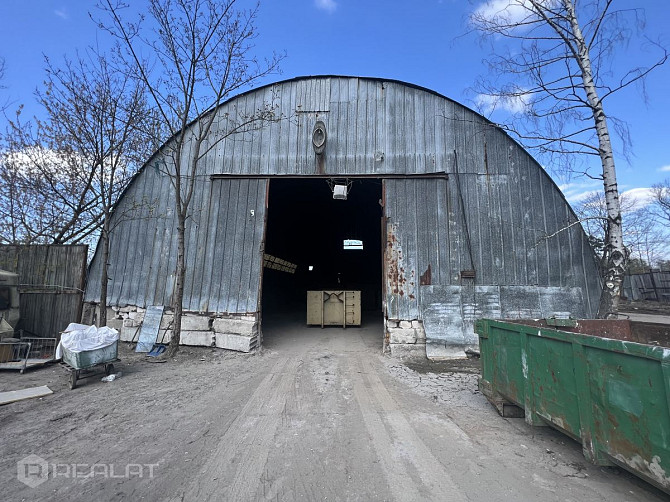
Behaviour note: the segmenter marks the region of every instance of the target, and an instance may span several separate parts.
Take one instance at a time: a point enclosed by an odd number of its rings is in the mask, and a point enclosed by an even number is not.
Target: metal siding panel
[[[235,220],[231,217],[231,213],[234,213],[235,202],[233,199],[235,196],[235,180],[214,180],[213,182],[220,185],[220,193],[221,201],[219,209],[215,239],[217,253],[214,260],[213,275],[212,280],[213,288],[211,302],[216,306],[213,310],[217,312],[224,312],[227,306],[227,289],[230,278],[230,272],[232,265],[233,253],[229,251],[228,247],[233,244],[228,238],[229,232],[229,224],[234,224]]]
[[[236,210],[238,222],[234,239],[235,245],[232,250],[235,254],[233,262],[233,270],[229,287],[229,312],[246,312],[246,299],[240,298],[244,278],[249,276],[251,260],[249,259],[250,249],[253,243],[248,241],[249,235],[249,227],[253,228],[253,224],[250,220],[256,217],[250,217],[249,209],[251,195],[251,185],[257,183],[257,180],[240,180],[239,196],[237,198],[237,206]],[[246,297],[246,287],[244,287],[245,295]],[[254,202],[252,207],[256,207]]]
[[[364,132],[362,136],[362,142],[364,150],[361,157],[360,171],[367,173],[375,173],[377,169],[376,152],[376,109],[377,91],[376,87],[367,82],[365,89],[365,99]]]
[[[437,98],[433,96],[427,96],[423,96],[424,105],[422,111],[424,118],[424,132],[423,136],[424,148],[424,152],[426,156],[426,165],[425,170],[428,172],[435,172],[437,169],[437,146],[435,140],[436,121],[438,120],[438,112],[439,106]]]
[[[528,157],[515,146],[515,150],[517,153],[518,168],[522,174],[522,181],[521,185],[523,214],[524,246],[526,254],[526,271],[526,285],[538,284],[538,250],[536,246],[536,233],[535,226],[537,216],[534,205],[535,187],[531,170],[534,166],[530,164]]]
[[[421,284],[421,278],[430,275],[432,280],[432,272],[435,267],[434,251],[435,237],[437,229],[435,223],[434,215],[437,210],[434,190],[435,180],[415,180],[414,187],[414,198],[416,202],[415,221],[415,226],[417,234],[417,241],[422,244],[417,247],[417,260],[416,281],[417,285]],[[420,288],[417,287],[417,300],[421,304],[420,292]],[[430,266],[430,273],[427,272]]]
[[[404,93],[403,106],[403,121],[399,124],[402,128],[402,132],[405,136],[405,142],[401,144],[402,150],[400,154],[403,158],[405,162],[405,173],[412,173],[419,172],[417,162],[417,155],[418,151],[417,140],[417,134],[418,121],[415,115],[415,102],[413,89],[403,89]],[[408,123],[412,126],[407,127]]]
[[[460,180],[464,206],[464,210],[460,210],[461,200],[457,201],[459,205],[459,212],[464,213],[460,215],[460,223],[463,236],[461,240],[461,270],[470,269],[476,270],[477,276],[477,282],[479,282],[478,253],[478,229],[480,224],[476,210],[478,207],[478,197],[477,176],[469,175],[459,175]],[[460,283],[460,274],[457,282]]]
[[[156,305],[156,297],[160,295],[161,304],[162,306],[163,292],[166,283],[162,279],[166,274],[167,267],[171,265],[166,262],[169,251],[169,243],[173,225],[172,219],[174,211],[172,207],[174,203],[174,197],[165,196],[173,189],[167,177],[162,177],[157,183],[160,196],[157,202],[155,226],[156,226],[152,255],[151,268],[147,281],[145,292],[146,305]]]
[[[167,206],[166,232],[164,244],[164,252],[162,260],[164,267],[161,278],[161,282],[154,293],[154,300],[147,305],[172,305],[173,300],[172,295],[174,290],[176,277],[177,237],[177,220],[174,194],[170,198],[173,202]],[[170,190],[174,190],[169,178],[166,178],[162,184],[163,193],[171,193]]]
[[[476,282],[485,284],[489,283],[485,270],[491,270],[486,268],[491,261],[487,254],[491,252],[489,243],[490,241],[484,238],[490,230],[486,211],[481,210],[484,202],[480,188],[480,176],[471,176],[463,177],[467,182],[467,190],[468,196],[467,211],[472,248],[473,259],[477,277]],[[488,260],[485,262],[485,254]]]
[[[396,95],[397,102],[396,111],[397,115],[395,123],[394,136],[394,172],[404,174],[408,172],[408,165],[407,152],[409,148],[408,144],[411,139],[411,127],[409,131],[405,124],[410,124],[406,111],[406,93],[410,92],[403,87],[394,86],[394,91]]]
[[[257,131],[264,126],[263,121],[255,121],[248,127],[248,131],[242,134],[240,139],[243,143],[242,152],[240,160],[240,173],[242,174],[250,172],[254,172],[253,165],[253,153],[255,145],[257,141]],[[243,106],[245,116],[244,118],[256,116],[257,110],[255,100],[257,93],[249,94],[244,97]]]
[[[199,278],[202,275],[200,271],[202,265],[203,251],[205,247],[206,232],[202,231],[201,228],[206,228],[207,214],[203,205],[205,180],[199,177],[195,179],[194,193],[189,208],[189,218],[187,218],[186,237],[185,247],[186,253],[186,273],[183,303],[184,309],[196,311],[199,310],[201,286]]]
[[[231,280],[231,293],[234,297],[236,308],[230,312],[254,312],[258,310],[258,289],[260,282],[261,246],[262,235],[264,230],[265,190],[266,180],[242,180],[238,202],[238,218],[243,219],[245,224],[238,226],[235,237],[236,246],[229,250],[235,254],[235,271],[239,270],[239,275],[233,274]],[[251,210],[255,212],[251,216]]]
[[[118,282],[117,296],[119,305],[134,304],[132,294],[133,286],[137,291],[137,283],[138,279],[135,275],[136,268],[136,254],[135,249],[142,237],[140,232],[141,218],[133,218],[128,221],[126,237],[119,248],[119,257],[122,261],[123,265],[120,284]],[[136,184],[130,201],[131,207],[136,204],[138,199],[141,200],[141,195],[146,193],[148,174],[145,172],[141,179],[141,182]]]
[[[412,93],[413,103],[413,118],[415,127],[411,128],[413,132],[414,140],[414,149],[410,153],[414,161],[410,164],[414,166],[414,172],[421,173],[427,172],[426,159],[425,139],[426,127],[426,115],[424,109],[426,98],[423,93],[416,91]]]
[[[535,168],[530,158],[526,159],[531,176],[532,196],[531,200],[532,208],[532,245],[536,251],[537,269],[536,284],[545,285],[549,284],[549,270],[550,265],[548,243],[546,240],[541,239],[544,234],[546,227],[546,214],[544,210],[542,183],[542,174]]]
[[[153,196],[149,203],[151,207],[145,217],[150,221],[150,228],[153,230],[145,237],[150,240],[150,251],[148,255],[148,263],[145,281],[143,285],[143,297],[145,304],[149,304],[148,298],[153,298],[155,294],[160,265],[161,245],[165,232],[165,227],[164,214],[161,210],[162,205],[166,204],[167,200],[160,200]],[[161,180],[154,183],[154,189],[160,193]]]
[[[515,261],[516,273],[515,284],[524,285],[530,284],[528,273],[528,255],[526,239],[527,230],[526,228],[528,224],[524,214],[523,175],[519,167],[517,151],[514,147],[507,142],[502,143],[507,158],[510,182],[508,191],[509,197],[506,203],[510,212],[510,218],[513,223],[513,229],[515,236]]]
[[[276,173],[285,173],[289,172],[287,155],[288,151],[288,145],[290,132],[290,121],[293,116],[293,111],[291,108],[291,98],[292,86],[283,86],[288,87],[287,92],[281,92],[280,108],[282,117],[287,117],[287,120],[280,121],[278,130],[276,132],[275,140],[276,142],[273,151],[275,170]]]
[[[298,172],[296,168],[297,164],[298,136],[301,130],[297,127],[298,122],[294,119],[289,121],[288,129],[287,158],[287,164],[286,173],[294,173]],[[304,90],[305,86],[301,86],[296,83],[292,88],[290,106],[293,119],[297,110],[298,102],[300,98],[299,94],[301,90]]]
[[[323,120],[327,132],[328,130],[328,114],[313,114],[305,114],[301,117],[298,117],[299,132],[298,145],[298,157],[301,163],[298,170],[302,174],[308,175],[316,172],[316,155],[314,152],[311,139],[312,131],[317,120]]]
[[[342,102],[341,97],[339,102],[333,104],[331,112],[331,117],[335,120],[332,132],[332,139],[329,135],[327,149],[333,147],[331,151],[335,156],[327,155],[325,163],[327,173],[338,173],[342,172],[342,166],[345,162],[346,148],[346,102]]]
[[[356,110],[356,128],[355,136],[356,140],[353,152],[353,160],[352,173],[366,172],[367,165],[366,161],[370,153],[367,147],[367,138],[369,129],[367,119],[367,108],[368,104],[367,95],[367,86],[359,80],[358,83],[358,96],[355,104]]]
[[[239,290],[240,272],[241,265],[238,260],[241,258],[237,251],[242,248],[242,255],[243,250],[246,204],[248,193],[248,180],[231,180],[231,203],[229,207],[226,241],[231,246],[226,246],[224,262],[230,264],[226,269],[230,271],[228,274],[224,271],[221,295],[221,300],[223,303],[225,312],[237,312],[237,291]]]
[[[432,131],[427,131],[427,135],[432,133],[432,138],[427,138],[429,151],[434,152],[434,171],[446,171],[449,159],[448,146],[445,140],[446,130],[447,114],[446,110],[447,102],[436,98],[434,101],[435,104],[433,121],[431,123],[433,124]],[[428,114],[430,110],[425,111]]]
[[[396,111],[397,105],[395,94],[389,85],[385,90],[385,97],[383,118],[386,132],[384,146],[385,157],[384,168],[384,173],[392,172],[396,172],[398,165],[396,157],[395,159],[396,151],[394,150],[396,143],[396,125],[397,115]]]
[[[255,218],[249,237],[252,242],[249,254],[250,267],[249,268],[249,276],[246,282],[247,290],[243,291],[241,296],[246,299],[244,310],[247,312],[256,312],[260,310],[259,301],[262,269],[263,237],[265,229],[265,216],[267,185],[268,180],[256,180],[254,184],[256,189],[254,198],[252,201],[255,205]]]
[[[281,118],[278,121],[271,123],[267,131],[264,131],[264,139],[265,143],[263,150],[264,159],[263,166],[268,174],[276,174],[278,171],[277,158],[281,133],[282,123],[288,120],[282,115],[281,100],[282,102],[281,96],[277,96],[275,103],[276,109],[275,113]]]
[[[402,245],[404,265],[400,270],[403,277],[403,294],[400,299],[401,311],[404,319],[419,319],[417,293],[418,286],[417,257],[418,239],[416,221],[417,210],[416,185],[419,180],[398,180],[398,185],[401,189],[398,193],[401,210],[399,225]]]
[[[356,93],[351,98],[346,107],[347,112],[346,143],[346,158],[344,160],[342,172],[348,174],[352,174],[356,172],[356,167],[355,162],[357,147],[357,110],[358,106]]]
[[[548,286],[561,286],[562,264],[561,251],[563,237],[562,232],[550,238],[546,236],[553,234],[559,230],[560,226],[556,209],[553,198],[554,187],[547,177],[541,176],[541,183],[543,206],[545,213],[545,219],[546,225],[544,229],[545,234],[543,237],[547,243],[549,251],[549,260],[548,264],[549,278]]]
[[[209,184],[209,192],[208,214],[206,231],[207,237],[202,269],[200,301],[200,310],[207,311],[211,311],[214,304],[212,296],[213,283],[212,278],[214,271],[214,259],[216,252],[216,232],[218,220],[220,212],[221,190],[222,183],[218,182],[212,181]]]
[[[375,148],[375,156],[377,152],[384,156],[384,160],[379,161],[375,161],[375,172],[386,172],[388,168],[387,129],[387,120],[385,112],[386,108],[386,96],[387,92],[383,83],[379,82],[376,86],[375,101],[374,109],[375,113],[374,130],[375,128]]]
[[[519,284],[516,271],[517,266],[516,259],[516,225],[509,206],[510,196],[510,181],[507,156],[505,154],[504,146],[500,144],[497,130],[488,128],[486,136],[489,147],[488,168],[491,172],[504,173],[496,176],[496,209],[500,223],[501,241],[501,260],[503,265],[500,276],[501,284]]]
[[[439,247],[438,254],[439,258],[438,275],[438,284],[450,284],[450,276],[451,272],[449,267],[450,261],[449,236],[449,214],[450,208],[448,204],[448,187],[449,181],[445,180],[436,184],[437,188],[438,220],[438,238]]]
[[[151,169],[145,172],[145,193],[149,197],[142,197],[139,208],[142,214],[140,227],[136,242],[137,244],[135,251],[138,255],[136,262],[131,270],[134,276],[139,279],[134,283],[133,291],[128,295],[135,301],[130,304],[144,306],[146,298],[146,286],[148,282],[148,274],[150,269],[154,239],[149,235],[155,233],[156,225],[154,219],[148,216],[149,211],[145,209],[146,204],[152,204],[154,199],[158,196],[158,191],[160,191],[160,187],[155,170]],[[148,184],[151,188],[146,188]]]

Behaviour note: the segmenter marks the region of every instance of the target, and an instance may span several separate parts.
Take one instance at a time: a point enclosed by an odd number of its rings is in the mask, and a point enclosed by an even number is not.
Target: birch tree
[[[604,246],[604,261],[603,287],[598,312],[600,318],[616,317],[623,278],[629,253],[624,244],[620,203],[611,130],[615,131],[625,148],[630,142],[625,122],[615,119],[606,113],[606,104],[612,96],[636,83],[642,84],[646,76],[667,59],[667,52],[659,46],[648,42],[659,51],[659,56],[648,65],[627,69],[619,74],[615,73],[617,49],[629,43],[640,33],[643,12],[639,10],[613,10],[614,0],[489,0],[475,9],[470,18],[471,26],[491,43],[492,55],[487,62],[491,74],[477,83],[478,102],[487,112],[502,107],[513,112],[509,121],[501,125],[527,146],[551,158],[557,155],[564,159],[576,153],[566,164],[573,169],[586,165],[582,173],[602,181],[605,198],[607,231]],[[599,167],[596,174],[590,172],[588,161],[580,162],[587,156],[597,156]]]
[[[186,224],[194,191],[199,162],[213,145],[231,135],[251,130],[275,119],[273,103],[267,103],[250,114],[240,112],[229,119],[223,131],[217,120],[216,107],[238,92],[250,87],[264,77],[276,71],[281,57],[275,55],[261,62],[251,55],[253,41],[256,36],[255,22],[258,6],[250,10],[237,10],[236,0],[147,0],[146,5],[147,18],[142,15],[129,22],[128,5],[119,0],[101,0],[98,6],[106,16],[106,20],[99,21],[99,26],[113,35],[118,41],[118,54],[127,71],[147,86],[152,103],[170,139],[161,149],[165,162],[161,170],[170,180],[173,188],[177,230],[177,250],[173,299],[174,325],[167,356],[173,356],[179,348],[186,267]]]

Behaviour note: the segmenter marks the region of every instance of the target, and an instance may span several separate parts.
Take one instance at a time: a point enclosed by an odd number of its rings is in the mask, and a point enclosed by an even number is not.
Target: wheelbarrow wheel
[[[77,380],[79,376],[79,371],[73,369],[70,373],[70,377],[69,386],[71,390],[76,388],[77,382]]]
[[[114,365],[110,363],[105,365],[105,374],[108,376],[113,373],[114,373]]]

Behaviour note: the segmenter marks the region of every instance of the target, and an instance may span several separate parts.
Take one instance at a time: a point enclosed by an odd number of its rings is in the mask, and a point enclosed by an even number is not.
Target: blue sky
[[[396,1],[391,0],[265,0],[261,5],[258,21],[257,55],[264,56],[275,50],[286,51],[287,57],[282,63],[282,74],[269,78],[264,82],[306,75],[331,74],[370,76],[397,79],[429,88],[473,108],[476,96],[469,90],[476,78],[487,71],[482,61],[489,50],[473,36],[465,36],[468,15],[482,1],[434,0]],[[44,78],[43,53],[56,62],[90,45],[108,45],[106,35],[98,32],[88,13],[94,11],[95,0],[4,0],[0,5],[0,56],[6,59],[6,74],[0,90],[0,102],[5,97],[13,103],[12,108],[23,102],[29,115],[40,112],[34,104],[33,94]],[[645,105],[638,88],[631,88],[609,103],[608,113],[628,121],[631,129],[634,155],[630,164],[622,158],[616,158],[621,192],[636,189],[638,194],[654,183],[670,177],[669,128],[666,121],[670,113],[670,62],[650,76],[647,82],[648,101]],[[621,7],[644,5],[647,20],[646,33],[670,46],[670,2],[666,0],[618,0]],[[553,176],[573,203],[583,193],[601,188],[597,181],[576,177],[566,180]],[[616,65],[631,66],[652,58],[652,54],[635,44],[617,54]]]

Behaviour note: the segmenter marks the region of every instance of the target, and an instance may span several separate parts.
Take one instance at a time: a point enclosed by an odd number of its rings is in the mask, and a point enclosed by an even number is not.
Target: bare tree
[[[174,189],[177,224],[177,259],[175,273],[176,279],[172,303],[174,311],[174,327],[167,356],[173,356],[179,348],[186,267],[185,259],[186,251],[185,232],[190,203],[194,193],[198,163],[212,146],[226,137],[261,126],[265,122],[275,119],[274,108],[270,102],[251,114],[238,113],[223,126],[217,122],[216,108],[229,97],[277,70],[281,58],[276,55],[261,63],[250,55],[254,38],[257,8],[247,11],[236,10],[236,0],[147,0],[148,24],[143,16],[133,23],[124,19],[124,9],[129,6],[118,0],[101,0],[98,7],[108,16],[107,21],[100,21],[99,26],[112,34],[119,41],[118,54],[129,72],[146,85],[159,116],[172,137],[162,148],[164,163],[162,170],[169,177]],[[145,59],[145,54],[153,54],[152,59]],[[206,139],[208,147],[202,147]]]
[[[627,249],[627,253],[636,264],[645,263],[651,266],[661,261],[668,242],[669,237],[663,226],[653,217],[651,205],[623,194],[620,198],[623,226],[623,238]],[[608,225],[606,201],[603,192],[594,192],[575,205],[575,210],[588,236],[594,250],[600,259],[601,269],[607,266],[605,251],[605,244],[607,240]]]
[[[670,224],[670,177],[662,182],[654,184],[651,189],[653,210],[655,215],[662,223],[666,225]]]
[[[88,62],[82,58],[72,61],[66,60],[64,66],[57,69],[47,61],[48,91],[40,95],[40,100],[49,111],[53,122],[59,125],[58,137],[67,139],[80,156],[84,158],[92,176],[90,180],[90,190],[97,203],[95,211],[100,236],[98,248],[101,253],[102,267],[99,326],[107,325],[106,313],[111,215],[116,201],[138,169],[153,151],[155,146],[147,132],[153,121],[146,102],[146,87],[142,83],[110,68],[106,56],[90,53]],[[116,217],[117,224],[124,218]]]
[[[6,63],[4,58],[0,56],[0,89],[4,89],[7,87],[1,83],[4,80],[6,68]],[[8,106],[8,102],[6,99],[3,103],[4,98],[0,98],[0,113],[4,113]]]
[[[46,58],[46,88],[37,92],[37,98],[45,112],[46,120],[23,124],[18,118],[10,122],[9,153],[5,155],[0,181],[8,190],[9,195],[0,206],[0,219],[5,225],[3,239],[14,242],[80,243],[99,236],[99,248],[102,253],[102,272],[101,305],[106,305],[110,218],[115,202],[143,161],[153,149],[145,130],[151,118],[146,106],[145,87],[109,67],[106,57],[90,51],[85,58],[65,59],[62,66],[55,66]],[[106,325],[106,309],[102,307],[98,323]]]
[[[100,201],[92,189],[94,174],[87,164],[86,159],[75,150],[68,139],[55,132],[60,127],[48,117],[45,121],[23,122],[18,112],[16,118],[10,121],[8,131],[4,138],[5,146],[0,167],[0,185],[3,195],[0,205],[0,218],[2,222],[2,241],[10,243],[33,244],[76,244],[89,241],[97,230],[101,216],[96,210]]]
[[[591,155],[599,157],[599,175],[584,174],[602,180],[607,212],[607,229],[604,250],[606,264],[598,317],[615,317],[628,254],[624,244],[621,211],[610,128],[614,128],[626,146],[629,141],[625,123],[606,115],[605,102],[610,96],[636,83],[642,83],[649,73],[667,60],[667,52],[659,47],[662,55],[648,66],[629,69],[614,77],[613,59],[619,46],[628,43],[638,29],[642,14],[639,10],[616,11],[612,9],[613,0],[489,0],[475,10],[470,19],[472,27],[492,42],[493,55],[488,62],[493,77],[478,82],[479,103],[490,111],[496,107],[504,107],[515,112],[510,122],[501,126],[515,135],[526,145],[550,156],[555,154],[566,158],[566,154]]]

